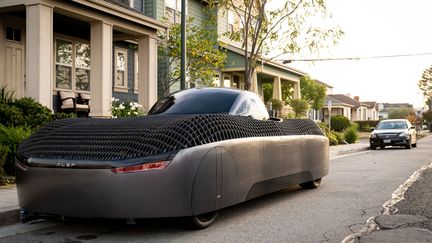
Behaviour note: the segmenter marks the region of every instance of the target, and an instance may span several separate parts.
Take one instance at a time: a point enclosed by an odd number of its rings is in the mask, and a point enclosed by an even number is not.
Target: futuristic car
[[[417,147],[417,139],[415,127],[411,125],[409,121],[405,119],[390,119],[388,120],[384,120],[378,123],[371,133],[369,138],[370,142],[370,149],[374,150],[379,146],[382,150],[387,146],[403,146],[408,149],[410,149],[413,147]]]
[[[252,92],[219,88],[204,88],[181,91],[162,98],[152,107],[147,116],[117,119],[92,119],[80,118],[59,120],[46,125],[19,146],[16,165],[18,197],[23,221],[38,214],[49,214],[67,217],[128,219],[166,217],[187,217],[195,228],[205,228],[213,222],[219,210],[296,184],[304,188],[317,188],[320,184],[321,178],[328,174],[328,140],[317,125],[311,120],[271,120],[261,99]]]

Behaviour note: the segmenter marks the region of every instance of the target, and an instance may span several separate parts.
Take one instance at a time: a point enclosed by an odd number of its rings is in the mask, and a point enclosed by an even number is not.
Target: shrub
[[[15,126],[27,126],[33,129],[39,128],[48,122],[52,121],[53,117],[52,118],[52,113],[50,109],[36,101],[32,98],[28,97],[23,97],[12,102],[12,105],[20,110],[23,115],[23,121],[19,124],[15,124]]]
[[[370,129],[374,127],[378,124],[379,120],[369,120],[365,121],[355,121],[355,122],[358,126],[359,127],[359,131],[364,132],[370,132]]]
[[[342,132],[343,131],[350,126],[350,122],[349,119],[342,115],[338,115],[336,116],[332,116],[331,119],[331,129],[338,132]]]
[[[30,136],[33,131],[27,127],[7,127],[1,124],[0,125],[0,145],[2,148],[2,152],[6,152],[6,155],[2,154],[0,157],[6,157],[2,162],[5,173],[9,175],[14,175],[14,161],[16,150],[18,146],[22,141]]]
[[[76,114],[72,113],[66,113],[60,112],[58,113],[54,113],[52,116],[52,120],[55,120],[69,118],[76,118],[77,116]]]
[[[13,91],[9,91],[6,86],[0,86],[0,104],[9,104],[14,101],[14,93]]]
[[[18,108],[9,104],[0,104],[0,124],[2,124],[6,126],[18,126],[24,123],[24,119],[23,114]]]
[[[358,138],[358,135],[357,128],[354,124],[353,126],[351,126],[347,129],[346,129],[344,133],[345,141],[350,144],[357,142]]]
[[[307,101],[300,99],[292,99],[289,103],[293,110],[295,114],[296,119],[297,118],[306,116],[306,113],[309,107]]]
[[[329,145],[338,145],[338,140],[336,136],[333,132],[330,131],[326,133],[326,135],[329,140]]]
[[[272,107],[273,111],[274,110],[280,111],[281,110],[283,106],[283,102],[277,99],[271,99]]]
[[[338,141],[338,144],[344,144],[345,142],[344,133],[338,132],[333,132],[336,137]]]
[[[113,118],[124,117],[130,117],[142,115],[144,114],[143,106],[135,102],[122,102],[121,103],[119,99],[113,97],[111,101],[110,108],[111,114]]]

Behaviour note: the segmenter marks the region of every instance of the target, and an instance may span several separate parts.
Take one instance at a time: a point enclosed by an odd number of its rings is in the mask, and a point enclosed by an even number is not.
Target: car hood
[[[80,118],[70,119],[62,119],[48,124],[35,133],[18,147],[18,154],[24,158],[67,160],[79,160],[108,161],[140,158],[163,153],[167,153],[200,145],[237,138],[276,136],[299,135],[324,135],[314,121],[307,119],[290,119],[283,122],[266,121],[258,120],[247,117],[218,114],[203,114],[197,115],[167,116],[153,115],[129,118],[107,119]]]
[[[373,133],[376,134],[396,134],[404,132],[408,132],[408,129],[385,129],[381,130],[374,130]]]

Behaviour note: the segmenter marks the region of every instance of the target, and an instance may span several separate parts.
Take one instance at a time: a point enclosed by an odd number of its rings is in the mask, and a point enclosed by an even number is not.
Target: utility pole
[[[180,85],[180,89],[182,90],[186,89],[186,0],[181,0],[181,64],[180,62],[181,68]]]

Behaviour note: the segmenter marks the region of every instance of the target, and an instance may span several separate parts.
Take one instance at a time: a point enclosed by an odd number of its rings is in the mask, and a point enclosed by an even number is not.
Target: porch
[[[138,101],[147,109],[157,100],[157,46],[156,42],[157,30],[165,30],[167,26],[141,14],[108,2],[92,0],[73,0],[69,1],[49,0],[6,0],[0,2],[0,85],[5,85],[14,90],[18,97],[29,96],[55,111],[58,105],[57,91],[66,91],[91,95],[90,103],[91,111],[90,116],[97,117],[110,117],[110,104],[113,93],[136,95]]]

